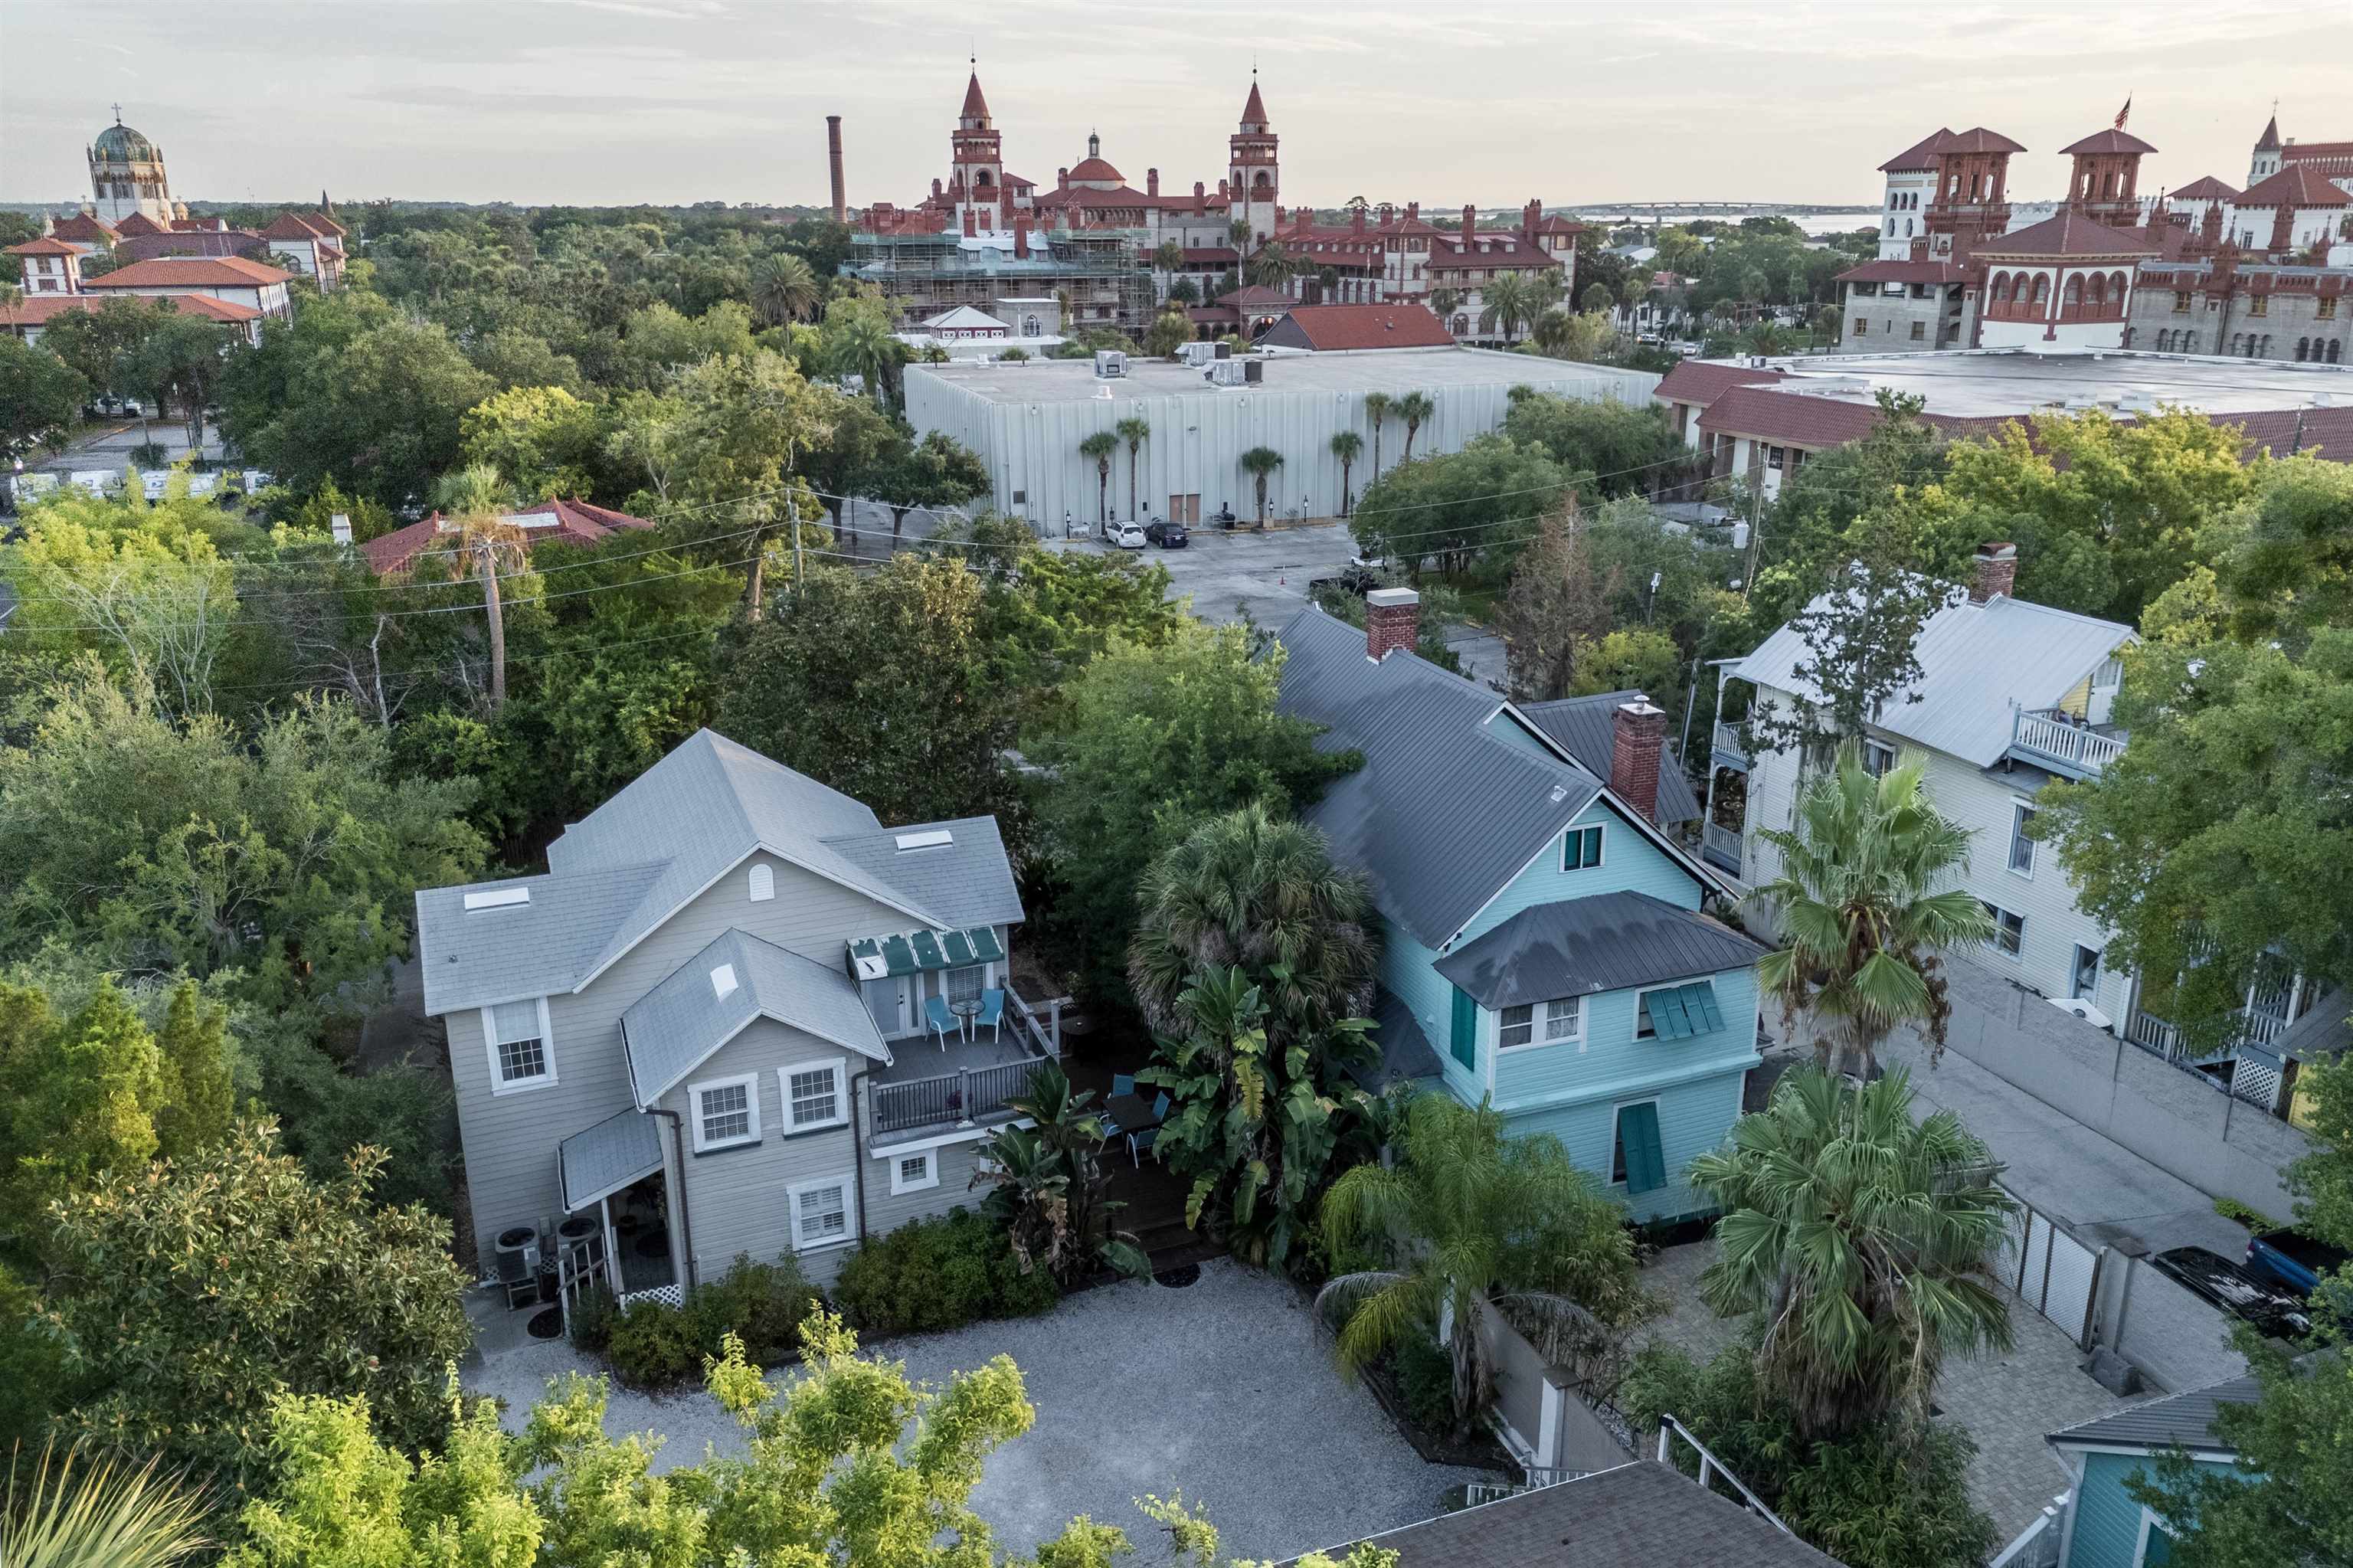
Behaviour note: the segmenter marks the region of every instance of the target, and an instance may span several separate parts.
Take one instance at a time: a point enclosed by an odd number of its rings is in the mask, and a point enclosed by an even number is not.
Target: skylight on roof
[[[739,987],[732,964],[722,964],[711,970],[711,979],[716,998],[724,999]]]
[[[511,525],[522,528],[551,528],[558,525],[559,518],[552,510],[512,514],[504,520]]]
[[[467,912],[528,905],[530,901],[530,889],[526,886],[467,892],[463,896],[463,906]]]
[[[933,830],[895,835],[895,844],[900,853],[949,845],[953,843],[953,833],[946,830]]]

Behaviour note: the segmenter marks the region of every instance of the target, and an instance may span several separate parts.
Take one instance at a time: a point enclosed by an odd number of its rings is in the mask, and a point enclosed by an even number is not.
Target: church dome
[[[1074,183],[1084,181],[1109,182],[1115,185],[1124,182],[1124,177],[1116,168],[1100,156],[1090,156],[1071,169],[1068,177]]]
[[[159,155],[153,143],[143,134],[118,122],[100,132],[94,142],[93,150],[98,156],[112,161],[128,163],[158,161]]]

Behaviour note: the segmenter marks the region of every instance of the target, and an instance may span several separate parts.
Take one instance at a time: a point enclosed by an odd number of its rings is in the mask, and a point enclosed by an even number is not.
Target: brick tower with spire
[[[948,193],[955,202],[956,229],[967,233],[994,231],[1009,225],[1009,199],[1005,189],[1000,135],[995,128],[977,77],[976,58],[955,129],[952,135],[951,179]]]
[[[2125,129],[2131,105],[2128,101],[2112,126],[2062,149],[2073,160],[2066,207],[2109,228],[2126,228],[2137,227],[2141,221],[2137,185],[2140,159],[2158,149]]]
[[[1252,229],[1252,247],[1269,238],[1275,231],[1280,196],[1278,136],[1271,131],[1253,68],[1251,87],[1236,133],[1229,138],[1230,209],[1233,218],[1247,219]]]

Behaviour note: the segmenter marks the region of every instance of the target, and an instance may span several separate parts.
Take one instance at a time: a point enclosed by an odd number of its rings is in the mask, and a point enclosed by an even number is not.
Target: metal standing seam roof
[[[417,902],[427,1013],[577,990],[723,874],[762,848],[904,915],[910,924],[943,928],[1019,923],[1024,916],[1000,834],[987,817],[886,831],[864,804],[706,729],[689,738],[549,846],[549,875],[420,891]],[[528,887],[529,905],[467,911],[467,892]],[[900,853],[896,836],[934,830],[948,830],[954,842],[938,849]]]
[[[1908,692],[1893,697],[1873,722],[1876,728],[1987,768],[2005,755],[2012,734],[2011,706],[2032,710],[2052,707],[2134,635],[2126,626],[2004,596],[1980,605],[1962,600],[1937,610],[1923,626],[1914,650],[1923,676]],[[1817,694],[1794,673],[1808,650],[1800,633],[1786,623],[1732,671],[1737,677],[1810,698]],[[1810,609],[1827,603],[1826,594],[1814,599]]]
[[[635,1107],[623,1110],[560,1142],[558,1149],[559,1178],[566,1213],[576,1213],[661,1168],[664,1162],[659,1132],[653,1118]]]
[[[1767,950],[1761,944],[1721,923],[1643,893],[1630,890],[1529,907],[1436,962],[1440,974],[1489,1009],[1687,980],[1751,966]]]
[[[1630,691],[1516,705],[1516,711],[1532,722],[1598,779],[1609,778],[1615,744],[1615,712],[1621,704],[1647,697],[1645,694]],[[1662,746],[1656,800],[1658,824],[1670,827],[1699,817],[1701,805],[1672,749]]]
[[[2304,1017],[2290,1024],[2276,1041],[2276,1048],[2283,1056],[2302,1061],[2328,1060],[2344,1053],[2353,1043],[2353,1020],[2348,1020],[2348,1009],[2353,1009],[2353,1001],[2342,991],[2333,986],[2320,995]]]
[[[1377,906],[1426,947],[1439,949],[1603,790],[1600,781],[1583,769],[1490,731],[1487,721],[1504,705],[1497,695],[1402,651],[1376,664],[1366,657],[1365,632],[1310,606],[1293,618],[1278,636],[1287,653],[1278,699],[1282,712],[1327,726],[1318,749],[1363,751],[1365,766],[1331,784],[1305,816],[1328,837],[1335,860],[1368,876]]]
[[[1434,1081],[1442,1076],[1442,1065],[1407,1003],[1386,988],[1376,987],[1372,1016],[1377,1026],[1372,1038],[1380,1050],[1380,1061],[1361,1069],[1349,1068],[1349,1075],[1365,1087],[1377,1093],[1392,1083]]]
[[[621,1016],[624,1042],[639,1107],[650,1106],[755,1019],[766,1017],[886,1065],[893,1060],[855,984],[842,969],[827,966],[731,927],[628,1008]]]
[[[2160,1449],[2175,1446],[2211,1452],[2236,1451],[2214,1431],[2214,1421],[2223,1405],[2254,1403],[2261,1395],[2261,1384],[2251,1374],[2127,1408],[2106,1416],[2049,1435],[2047,1441],[2059,1446],[2108,1446]]]

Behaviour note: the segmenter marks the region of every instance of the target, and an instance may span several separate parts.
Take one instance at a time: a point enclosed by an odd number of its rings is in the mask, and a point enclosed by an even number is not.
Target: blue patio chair
[[[1153,1114],[1156,1119],[1165,1119],[1172,1104],[1170,1095],[1164,1089],[1156,1095],[1153,1107]]]
[[[1139,1169],[1141,1153],[1153,1148],[1156,1142],[1159,1127],[1155,1126],[1127,1134],[1127,1140],[1133,1160]],[[1153,1112],[1156,1123],[1166,1118],[1171,1105],[1170,1095],[1164,1089],[1155,1098]]]
[[[944,1054],[947,1047],[949,1033],[956,1033],[961,1038],[961,1022],[950,1011],[944,997],[934,996],[925,1000],[924,1010],[925,1017],[937,1036]]]
[[[1000,989],[986,989],[980,994],[980,1012],[972,1018],[971,1024],[976,1037],[977,1028],[985,1026],[991,1030],[993,1044],[1001,1040],[1001,1026],[1005,1009],[1006,992]]]
[[[1111,1095],[1114,1097],[1132,1095],[1135,1093],[1136,1086],[1134,1075],[1123,1074],[1114,1074],[1112,1080]]]

